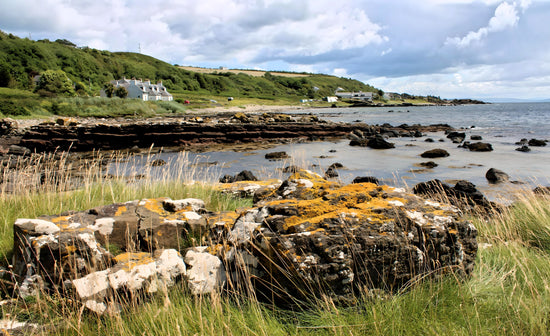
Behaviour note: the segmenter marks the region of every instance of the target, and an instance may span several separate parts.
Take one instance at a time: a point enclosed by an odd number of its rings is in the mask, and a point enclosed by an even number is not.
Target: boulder
[[[457,181],[454,187],[452,187],[436,179],[425,182],[421,182],[414,186],[413,193],[427,196],[445,201],[466,211],[480,210],[491,211],[496,208],[495,204],[486,199],[484,195],[476,188],[474,184],[468,181],[462,180]]]
[[[482,140],[482,136],[478,135],[472,135],[471,134],[470,139],[476,141],[480,141]]]
[[[402,189],[370,183],[341,184],[329,181],[310,171],[300,170],[274,188],[255,193],[255,206],[234,212],[207,212],[203,202],[197,199],[173,200],[166,198],[150,199],[114,204],[89,210],[33,219],[20,219],[15,223],[14,270],[21,294],[49,291],[63,294],[72,293],[89,309],[99,314],[120,312],[121,304],[165,289],[184,278],[192,293],[200,295],[224,289],[241,292],[251,291],[258,297],[280,304],[294,303],[301,299],[326,296],[343,303],[354,303],[358,292],[366,289],[401,290],[420,277],[453,272],[453,276],[471,274],[477,252],[476,229],[454,206],[423,199]],[[115,238],[112,232],[128,232],[128,238]],[[472,186],[465,184],[460,187],[468,191]],[[112,246],[115,239],[121,246]],[[177,242],[177,248],[169,248]]]
[[[173,200],[166,198],[159,198],[113,204],[80,212],[70,212],[59,215],[42,216],[36,219],[17,219],[14,225],[14,257],[13,270],[16,280],[28,288],[33,288],[34,284],[41,283],[42,290],[46,289],[55,290],[65,285],[66,281],[85,276],[97,270],[103,270],[112,266],[119,262],[118,255],[123,252],[160,250],[167,249],[183,249],[191,238],[198,240],[209,232],[207,219],[198,213],[204,211],[202,201],[195,199]]]
[[[495,168],[491,168],[486,172],[485,176],[487,180],[491,183],[500,183],[509,181],[509,177],[506,173],[501,170]]]
[[[258,181],[257,177],[250,171],[248,170],[244,170],[234,176],[226,175],[225,175],[218,181],[221,183],[231,183],[241,181]]]
[[[421,157],[426,158],[434,158],[447,157],[450,155],[446,150],[438,148],[437,148],[435,149],[434,149],[426,151],[420,155]]]
[[[443,273],[447,270],[464,274],[471,273],[477,249],[475,226],[461,217],[461,212],[455,207],[422,199],[401,189],[367,183],[354,184],[332,188],[313,188],[319,184],[320,176],[312,176],[314,180],[302,183],[317,191],[315,196],[311,193],[305,198],[286,197],[264,202],[259,206],[242,215],[226,238],[236,248],[229,254],[238,255],[228,267],[242,269],[237,273],[250,275],[258,296],[284,304],[291,300],[307,298],[313,295],[326,295],[339,302],[349,303],[354,301],[356,291],[362,288],[379,288],[387,290],[398,290],[417,277],[425,275]],[[226,248],[219,252],[223,260],[228,260]],[[293,190],[292,196],[299,195]],[[316,289],[312,294],[311,287]]]
[[[469,151],[482,152],[492,151],[493,149],[491,144],[487,143],[479,142],[475,142],[477,143],[470,143],[468,146]]]
[[[358,183],[372,183],[378,185],[380,184],[378,178],[371,176],[364,176],[362,177],[355,177],[353,181],[352,182],[353,184]]]
[[[466,138],[466,134],[464,132],[460,132],[452,131],[447,134],[447,138],[451,140],[454,143],[461,143]]]
[[[387,141],[382,136],[378,135],[376,135],[376,136],[368,140],[367,145],[369,147],[375,149],[390,149],[395,147],[395,145],[394,144]]]
[[[532,139],[531,138],[528,142],[528,145],[537,147],[536,146],[540,147],[542,146],[546,146],[547,142],[546,140]]]
[[[265,158],[269,160],[276,160],[287,159],[291,157],[284,151],[281,151],[277,152],[265,153]]]

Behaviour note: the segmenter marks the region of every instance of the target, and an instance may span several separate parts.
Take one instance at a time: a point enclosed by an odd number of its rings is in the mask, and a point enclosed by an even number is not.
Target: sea
[[[482,142],[489,142],[494,150],[490,152],[471,152],[450,141],[443,132],[427,133],[421,138],[400,137],[387,139],[395,144],[395,148],[383,150],[349,146],[349,140],[304,142],[284,144],[268,149],[260,149],[246,152],[218,151],[198,153],[157,153],[145,158],[139,158],[130,165],[135,172],[147,170],[148,174],[164,177],[175,174],[182,175],[182,169],[193,169],[193,177],[200,171],[214,180],[224,175],[234,175],[243,170],[250,170],[258,179],[284,178],[288,175],[282,172],[283,168],[293,164],[323,174],[330,165],[338,163],[344,167],[337,169],[339,176],[335,179],[348,184],[357,176],[375,176],[384,184],[409,188],[420,182],[437,179],[452,185],[459,180],[467,180],[473,183],[490,198],[497,200],[517,188],[531,188],[550,185],[550,143],[544,147],[532,147],[530,152],[515,151],[521,139],[535,139],[550,140],[550,103],[496,103],[491,104],[448,106],[370,107],[346,108],[314,108],[301,110],[297,113],[314,114],[327,121],[352,123],[361,122],[373,125],[389,124],[396,126],[404,124],[415,125],[447,124],[466,133],[468,141],[472,135],[482,136]],[[495,185],[488,182],[485,175],[489,168],[496,168],[508,174],[512,183]],[[432,148],[443,148],[451,154],[447,158],[423,159],[420,154]],[[273,162],[265,159],[265,153],[285,151],[291,158]],[[160,158],[170,164],[151,168],[149,162]],[[439,165],[431,169],[422,168],[420,162],[433,161]],[[182,160],[182,154],[190,167],[185,168],[170,163]],[[435,142],[426,142],[429,137]]]

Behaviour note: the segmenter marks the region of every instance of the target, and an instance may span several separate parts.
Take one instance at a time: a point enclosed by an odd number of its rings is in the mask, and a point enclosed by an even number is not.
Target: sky
[[[0,0],[0,30],[33,39],[67,39],[78,45],[112,51],[140,52],[173,64],[218,68],[256,69],[321,73],[356,79],[386,91],[419,95],[433,95],[445,98],[501,98],[550,99],[550,0],[313,0],[84,0]]]

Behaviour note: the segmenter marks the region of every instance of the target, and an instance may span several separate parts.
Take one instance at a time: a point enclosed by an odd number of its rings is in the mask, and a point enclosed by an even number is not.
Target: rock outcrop
[[[20,296],[32,295],[38,291],[48,291],[75,296],[88,308],[100,314],[117,311],[121,298],[136,297],[163,290],[183,279],[192,293],[200,295],[223,289],[254,292],[258,297],[275,301],[279,304],[291,304],[314,295],[326,295],[339,302],[352,303],[363,289],[398,290],[418,277],[449,272],[468,275],[472,270],[477,250],[475,226],[463,218],[457,207],[424,199],[400,189],[371,183],[337,184],[309,171],[300,170],[281,183],[259,183],[254,192],[255,206],[234,212],[208,212],[203,201],[196,199],[172,200],[167,198],[151,199],[108,205],[81,212],[73,212],[34,219],[18,219],[15,224],[14,271]],[[231,191],[233,184],[222,184],[220,188]]]
[[[134,148],[149,148],[153,145],[157,147],[172,147],[207,146],[215,144],[255,143],[259,142],[276,143],[292,140],[312,140],[336,138],[343,138],[355,130],[360,130],[368,137],[388,131],[387,127],[373,126],[361,123],[334,123],[321,120],[314,116],[302,116],[298,118],[282,115],[266,118],[262,116],[249,115],[238,113],[230,117],[202,118],[197,116],[177,119],[148,119],[135,121],[125,120],[94,122],[73,120],[61,123],[43,123],[26,130],[17,144],[34,152],[47,152],[72,150],[72,152],[91,151],[95,149],[116,150]],[[405,125],[395,128],[388,126],[401,136],[415,136],[422,132],[452,129],[449,125],[409,126]],[[6,130],[11,129],[7,123]]]

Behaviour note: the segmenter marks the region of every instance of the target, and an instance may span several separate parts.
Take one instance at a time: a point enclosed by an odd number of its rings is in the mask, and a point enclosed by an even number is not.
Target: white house
[[[366,101],[372,101],[373,99],[373,93],[371,92],[361,92],[363,91],[355,92],[342,92],[338,91],[334,93],[337,97],[345,99],[356,99]]]
[[[124,87],[128,92],[128,98],[136,98],[140,99],[144,101],[172,101],[173,97],[167,90],[163,85],[161,81],[156,84],[152,84],[149,80],[144,81],[136,79],[130,79],[123,78],[123,79],[111,81],[115,88]],[[104,90],[101,91],[101,96],[106,96]]]
[[[323,100],[328,102],[330,103],[334,103],[338,101],[338,97],[334,96],[326,96],[328,97],[324,97]]]

